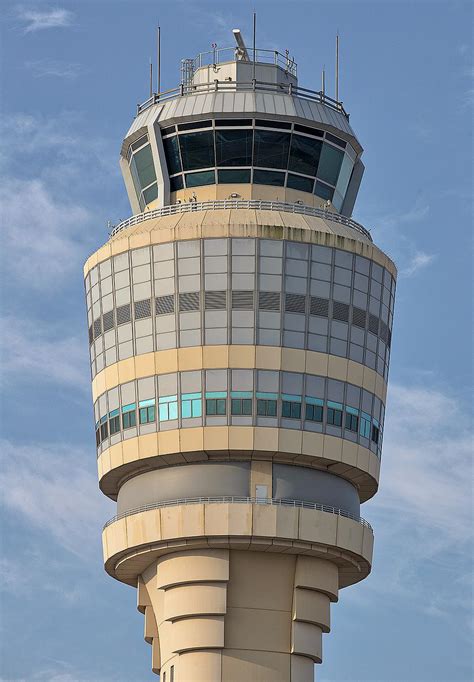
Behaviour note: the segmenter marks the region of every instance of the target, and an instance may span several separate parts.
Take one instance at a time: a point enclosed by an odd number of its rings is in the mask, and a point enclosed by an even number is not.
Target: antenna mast
[[[335,78],[335,98],[336,102],[339,102],[339,34],[337,31],[336,40],[336,55]]]
[[[157,32],[157,92],[159,95],[161,88],[161,29],[158,25]]]
[[[253,12],[253,81],[257,80],[256,79],[256,12]]]
[[[149,78],[150,82],[149,81],[150,99],[153,95],[153,66],[151,56],[150,59],[150,74]]]

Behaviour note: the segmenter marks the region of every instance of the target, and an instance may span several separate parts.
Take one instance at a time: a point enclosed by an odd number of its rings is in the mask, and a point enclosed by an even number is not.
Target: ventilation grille
[[[376,335],[378,334],[379,318],[372,314],[369,314],[369,331]]]
[[[189,293],[179,293],[179,312],[199,311],[200,307],[200,292],[193,292]]]
[[[101,327],[101,321],[99,317],[98,319],[94,321],[93,325],[94,331],[94,338],[97,338],[101,333],[102,332]]]
[[[141,319],[146,318],[151,316],[151,303],[150,299],[146,299],[139,301],[135,302],[134,305],[135,319]]]
[[[232,309],[239,310],[253,310],[254,304],[254,291],[232,291]]]
[[[205,310],[225,310],[227,301],[226,291],[206,291],[205,294]]]
[[[91,345],[94,339],[93,332],[93,328],[92,324],[89,328],[89,342]]]
[[[174,296],[172,293],[171,295],[167,295],[156,297],[155,302],[155,310],[157,315],[174,314]]]
[[[311,297],[310,304],[310,314],[315,316],[328,317],[329,309],[329,300],[327,299],[316,297]]]
[[[125,323],[130,322],[131,317],[130,304],[126,304],[117,308],[116,312],[117,320],[117,326]]]
[[[381,320],[380,321],[380,337],[384,343],[388,344],[388,336],[389,336],[388,332],[389,332],[387,324]]]
[[[344,322],[348,322],[349,318],[349,305],[344,303],[333,301],[333,319]]]
[[[274,292],[259,292],[259,307],[261,310],[274,311],[280,311],[280,293]]]
[[[352,324],[360,328],[365,329],[366,323],[367,314],[365,310],[353,306],[352,317]]]
[[[112,310],[103,315],[103,328],[104,332],[111,330],[114,326],[114,311]]]
[[[291,294],[287,293],[285,296],[285,312],[301,313],[305,314],[305,296],[300,294]]]

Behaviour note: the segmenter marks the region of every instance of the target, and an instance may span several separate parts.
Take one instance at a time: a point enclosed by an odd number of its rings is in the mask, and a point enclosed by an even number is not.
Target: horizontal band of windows
[[[355,408],[332,401],[309,396],[258,392],[254,393],[247,391],[231,391],[229,399],[228,392],[206,392],[204,402],[205,415],[213,417],[230,415],[238,417],[243,416],[271,417],[303,421],[307,421],[339,427],[365,438],[380,446],[382,429],[379,422],[368,414]],[[201,391],[196,393],[159,397],[157,413],[154,399],[141,401],[138,406],[138,424],[143,425],[155,422],[165,422],[198,418],[203,417],[203,401]],[[121,421],[118,408],[100,419],[96,426],[96,441],[98,447],[108,436],[137,426],[137,405],[133,404],[122,408]]]

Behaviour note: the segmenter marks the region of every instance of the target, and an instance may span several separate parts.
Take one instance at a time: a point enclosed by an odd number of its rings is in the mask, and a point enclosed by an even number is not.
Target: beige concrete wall
[[[329,561],[293,554],[207,549],[195,551],[178,552],[162,557],[149,566],[139,578],[140,599],[146,616],[153,609],[153,629],[147,630],[153,646],[152,653],[154,672],[168,673],[173,665],[175,679],[185,682],[236,682],[242,680],[266,682],[313,682],[313,664],[322,661],[322,632],[329,632],[329,603],[338,599],[338,567]],[[170,576],[176,576],[180,584],[170,584]]]

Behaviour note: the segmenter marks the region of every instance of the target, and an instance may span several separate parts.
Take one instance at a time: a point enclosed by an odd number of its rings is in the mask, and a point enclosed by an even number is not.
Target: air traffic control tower
[[[103,530],[105,569],[113,578],[136,588],[154,672],[165,682],[313,682],[314,664],[322,661],[322,635],[330,631],[330,608],[342,589],[366,578],[371,570],[373,530],[361,516],[360,505],[376,493],[379,479],[396,273],[394,263],[374,244],[369,232],[351,217],[363,171],[362,150],[342,103],[298,85],[296,64],[286,53],[247,49],[239,33],[237,48],[215,51],[182,62],[182,82],[177,89],[154,95],[140,107],[120,149],[120,163],[134,216],[115,226],[107,242],[86,261],[85,275],[99,479],[102,492],[117,503],[117,514]]]

